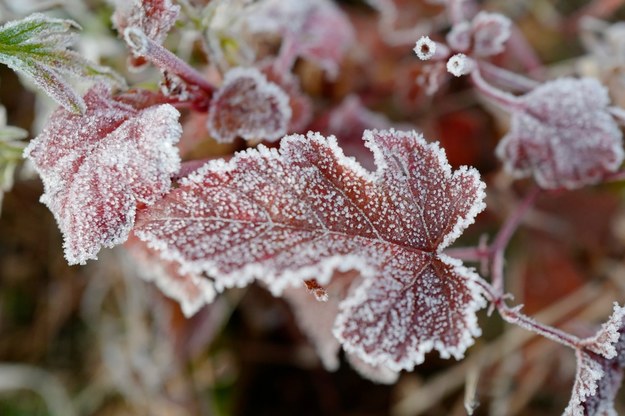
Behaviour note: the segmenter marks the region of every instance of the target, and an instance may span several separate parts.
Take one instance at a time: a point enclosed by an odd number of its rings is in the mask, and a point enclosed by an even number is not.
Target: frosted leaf
[[[265,77],[255,68],[244,68],[238,67],[226,72],[223,84],[215,94],[210,104],[207,126],[211,135],[219,142],[230,142],[240,136],[247,140],[259,140],[276,141],[286,134],[291,116],[291,108],[289,104],[289,98],[282,89],[275,84],[267,81]]]
[[[355,37],[353,28],[349,20],[343,11],[331,1],[324,0],[291,1],[277,0],[260,0],[251,11],[248,20],[248,28],[250,32],[255,33],[267,32],[281,34],[283,39],[279,59],[283,60],[282,72],[288,72],[297,57],[302,57],[317,64],[326,71],[330,78],[335,78],[338,74],[338,65],[344,54],[353,43]]]
[[[617,170],[623,161],[622,134],[617,124],[609,113],[609,99],[607,90],[596,80],[588,78],[577,79],[563,78],[548,82],[519,98],[520,108],[513,111],[510,131],[498,145],[497,154],[508,171],[517,176],[526,176],[533,175],[538,184],[545,189],[567,188],[572,189],[600,182],[604,176]]]
[[[449,59],[446,66],[448,72],[457,77],[469,74],[474,67],[473,62],[470,58],[463,54],[459,53],[452,56]]]
[[[583,340],[580,348],[576,351],[577,359],[577,368],[576,377],[570,401],[564,412],[564,416],[616,416],[617,414],[614,408],[614,399],[621,385],[625,368],[625,308],[615,305],[613,314],[594,337]]]
[[[74,76],[80,78],[94,78],[100,81],[107,81],[123,85],[124,81],[110,69],[96,65],[68,48],[74,42],[74,36],[69,30],[80,28],[78,24],[70,20],[57,19],[38,14],[33,14],[21,20],[11,21],[0,27],[0,62],[8,66],[12,69],[29,77],[33,82],[67,110],[77,113],[85,112],[85,103],[66,79],[66,75]]]
[[[154,106],[139,110],[110,98],[110,92],[104,86],[96,86],[83,97],[87,106],[85,116],[77,115],[62,109],[56,111],[41,134],[31,142],[24,152],[25,157],[31,159],[44,184],[45,191],[40,200],[52,211],[63,234],[65,255],[70,264],[84,264],[86,260],[94,258],[102,246],[111,247],[125,241],[134,222],[137,204],[152,204],[170,189],[170,177],[180,168],[180,160],[175,145],[181,133],[178,110],[167,104]]]
[[[139,276],[148,282],[152,282],[167,296],[175,300],[179,303],[183,313],[187,317],[191,317],[204,306],[213,302],[216,292],[210,280],[200,275],[179,273],[177,263],[162,260],[155,251],[151,249],[142,241],[131,235],[124,245],[138,263],[136,269]]]
[[[417,41],[413,50],[418,57],[422,60],[428,60],[432,58],[436,52],[436,43],[432,41],[429,37],[425,36],[421,36],[418,41]]]
[[[511,21],[504,15],[497,13],[490,13],[482,11],[475,16],[472,22],[473,42],[473,54],[476,56],[485,57],[495,55],[504,51],[505,45],[511,34]]]
[[[115,11],[112,17],[113,25],[120,35],[124,35],[127,28],[139,29],[143,33],[150,39],[159,44],[162,44],[178,17],[180,10],[180,6],[172,4],[171,0],[117,0]],[[146,63],[145,59],[141,57],[135,57],[130,63],[135,67],[141,67]]]
[[[301,286],[304,280],[316,279],[321,286],[327,284],[334,271],[358,270],[366,281],[341,306],[335,332],[345,349],[372,365],[382,364],[394,371],[411,368],[422,361],[426,352],[436,348],[444,357],[460,357],[478,334],[475,312],[484,305],[476,274],[440,252],[454,241],[484,207],[484,186],[475,170],[464,167],[452,173],[443,151],[435,144],[428,144],[416,132],[366,131],[364,137],[375,158],[377,169],[373,174],[343,155],[334,138],[312,133],[284,137],[279,150],[262,147],[237,154],[230,162],[213,161],[180,182],[180,186],[140,216],[135,231],[137,236],[159,251],[165,259],[180,262],[182,272],[206,273],[215,279],[217,289],[245,285],[256,278],[264,281],[276,295],[289,286]]]

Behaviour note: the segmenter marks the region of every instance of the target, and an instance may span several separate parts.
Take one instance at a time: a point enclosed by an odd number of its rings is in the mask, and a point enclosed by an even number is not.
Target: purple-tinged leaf
[[[617,414],[614,408],[614,399],[621,385],[625,368],[625,309],[615,304],[613,314],[595,336],[584,340],[576,352],[577,358],[577,368],[576,377],[570,401],[564,412],[564,416],[616,416]]]
[[[66,79],[66,75],[82,78],[89,78],[124,85],[124,81],[110,69],[96,65],[68,48],[74,42],[74,36],[69,30],[80,28],[78,24],[70,20],[52,18],[39,14],[34,14],[23,19],[5,23],[0,29],[0,62],[8,66],[12,69],[29,77],[35,84],[66,109],[75,113],[81,113],[85,111],[85,103]]]
[[[181,133],[178,111],[168,104],[154,106],[139,110],[110,98],[110,92],[104,86],[96,86],[83,97],[87,107],[85,115],[77,115],[62,109],[56,111],[41,134],[29,144],[24,153],[34,164],[44,183],[45,191],[40,200],[52,211],[64,236],[65,256],[70,264],[84,264],[86,260],[94,258],[102,246],[111,247],[125,241],[134,222],[137,204],[152,204],[170,189],[170,176],[179,171],[180,161],[175,145]]]
[[[292,113],[289,103],[289,98],[283,90],[275,84],[268,81],[257,69],[237,67],[227,72],[222,85],[215,94],[210,104],[207,126],[210,133],[218,142],[230,142],[239,136],[247,140],[262,141],[276,141],[286,134]]]
[[[513,111],[510,131],[498,145],[497,153],[508,171],[519,177],[533,175],[538,184],[545,189],[567,188],[572,189],[598,183],[607,175],[617,170],[623,161],[622,134],[617,124],[609,112],[609,99],[607,90],[596,80],[588,78],[579,79],[561,78],[544,84],[518,99],[519,105]]]
[[[444,357],[460,357],[479,333],[475,312],[484,306],[477,275],[457,261],[441,254],[442,250],[454,241],[484,207],[484,186],[476,170],[462,168],[453,173],[442,150],[435,144],[428,144],[417,132],[365,131],[365,139],[376,160],[377,171],[371,173],[343,154],[334,139],[311,133],[307,137],[294,135],[283,138],[279,151],[263,147],[238,154],[228,162],[212,161],[180,182],[180,186],[139,216],[135,233],[166,259],[180,262],[182,273],[206,273],[215,279],[216,288],[246,285],[255,278],[262,280],[277,295],[289,286],[301,286],[303,281],[315,278],[320,285],[326,285],[335,271],[359,270],[365,282],[342,303],[335,332],[345,349],[372,365],[382,364],[392,370],[410,369],[422,361],[426,352],[436,348]]]

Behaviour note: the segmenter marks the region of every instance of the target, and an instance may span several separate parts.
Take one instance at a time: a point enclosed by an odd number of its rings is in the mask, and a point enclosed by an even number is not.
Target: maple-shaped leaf
[[[180,10],[180,6],[172,4],[171,0],[120,0],[116,2],[116,8],[112,18],[113,24],[118,33],[124,35],[125,30],[128,28],[138,29],[150,39],[158,44],[162,44],[178,17]],[[138,68],[143,66],[146,62],[145,58],[136,55],[130,62],[133,67]]]
[[[207,125],[209,131],[215,140],[222,142],[230,142],[239,136],[247,140],[259,140],[276,141],[286,134],[292,113],[289,103],[289,98],[283,90],[275,84],[267,80],[258,69],[238,67],[227,72],[224,78],[223,84],[214,95],[210,104]]]
[[[238,154],[228,162],[212,161],[180,182],[180,186],[140,216],[135,231],[137,236],[159,251],[165,259],[180,262],[182,272],[206,273],[215,279],[217,288],[246,284],[255,278],[261,279],[276,295],[288,286],[301,286],[303,280],[316,279],[321,286],[328,282],[334,271],[358,270],[366,281],[342,305],[335,333],[346,349],[373,365],[383,364],[392,370],[410,369],[422,361],[426,352],[436,348],[443,356],[460,357],[478,333],[475,312],[484,305],[476,275],[457,261],[441,254],[441,250],[453,242],[483,208],[484,186],[475,170],[464,167],[452,173],[443,151],[435,144],[429,144],[416,132],[366,131],[364,137],[375,158],[377,170],[371,173],[343,154],[333,138],[311,133],[284,137],[279,151],[263,147]]]
[[[179,273],[177,263],[165,261],[159,257],[157,253],[140,240],[131,234],[124,245],[135,260],[138,275],[146,281],[152,282],[160,289],[162,293],[178,302],[184,315],[190,317],[197,313],[202,307],[213,302],[216,292],[210,280],[198,275]]]
[[[110,90],[100,85],[91,89],[84,98],[87,107],[85,115],[78,115],[61,108],[56,111],[40,135],[31,142],[23,154],[30,159],[43,180],[45,191],[40,200],[52,211],[64,236],[65,256],[70,264],[84,264],[86,260],[94,258],[102,246],[111,247],[125,241],[134,222],[137,204],[152,204],[171,188],[170,177],[180,168],[180,160],[175,145],[181,133],[178,110],[167,104],[158,105],[139,110],[110,98]]]
[[[600,182],[607,175],[617,170],[623,161],[622,134],[617,124],[609,112],[609,99],[608,92],[597,80],[588,78],[579,79],[563,78],[545,83],[518,99],[519,108],[513,109],[510,131],[498,145],[497,154],[503,161],[506,169],[517,176],[528,176],[532,174],[539,185],[545,189],[565,188],[572,189]]]
[[[11,21],[0,27],[0,62],[14,70],[27,76],[58,103],[68,110],[76,113],[85,112],[85,104],[65,78],[65,74],[81,78],[94,78],[100,81],[107,81],[123,85],[124,81],[110,69],[96,65],[68,48],[74,41],[74,37],[70,30],[80,28],[78,24],[72,21],[48,17],[41,14],[33,14],[21,20]]]
[[[621,385],[625,369],[625,307],[621,307],[615,304],[613,313],[609,319],[602,327],[595,336],[584,340],[576,351],[577,359],[577,368],[576,377],[570,401],[564,412],[564,416],[616,416],[617,414],[614,408],[614,399]]]

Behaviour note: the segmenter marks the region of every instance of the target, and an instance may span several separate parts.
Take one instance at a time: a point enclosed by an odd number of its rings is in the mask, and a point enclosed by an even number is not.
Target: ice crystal
[[[596,80],[588,78],[579,79],[563,78],[548,82],[519,98],[519,108],[513,110],[510,131],[498,145],[497,154],[504,162],[506,169],[517,176],[528,176],[532,174],[540,186],[547,189],[564,188],[572,189],[600,182],[604,176],[617,170],[623,161],[622,134],[617,124],[609,113],[609,99],[607,90]]]
[[[279,150],[262,147],[240,153],[228,162],[213,161],[180,182],[180,186],[143,213],[137,221],[136,234],[165,258],[180,263],[182,273],[206,273],[215,279],[217,289],[245,285],[257,277],[278,295],[288,286],[301,286],[304,280],[315,279],[321,285],[328,283],[334,271],[358,270],[365,281],[341,305],[334,332],[346,350],[373,366],[382,365],[393,371],[412,368],[422,361],[425,353],[435,348],[443,356],[460,358],[479,333],[475,312],[484,305],[476,275],[458,261],[441,254],[441,250],[455,240],[483,208],[484,186],[475,170],[464,167],[452,173],[443,151],[435,144],[428,144],[417,132],[365,131],[365,140],[375,156],[377,172],[368,172],[350,158],[345,157],[333,138],[311,133],[307,136],[293,135],[283,139]]]
[[[96,65],[68,48],[74,42],[74,37],[70,30],[81,28],[78,24],[72,21],[48,17],[37,13],[23,19],[9,22],[0,27],[0,62],[8,66],[14,70],[31,78],[33,82],[67,110],[77,113],[85,112],[85,103],[64,76],[68,75],[80,78],[94,78],[100,81],[106,81],[120,84],[124,83],[123,79],[107,68]]]
[[[215,94],[210,104],[207,126],[210,133],[218,142],[229,142],[240,136],[247,140],[260,140],[275,141],[286,134],[292,112],[289,103],[289,98],[283,90],[275,84],[267,81],[265,77],[255,68],[245,68],[237,67],[226,73],[223,84]]]
[[[111,247],[125,241],[133,224],[137,204],[152,204],[170,189],[170,176],[179,170],[180,161],[175,145],[181,133],[178,111],[168,104],[154,106],[139,110],[110,98],[110,93],[106,87],[96,86],[83,97],[87,107],[85,115],[77,115],[62,109],[56,111],[41,134],[29,144],[24,153],[34,164],[44,183],[45,191],[40,200],[52,211],[64,236],[65,256],[70,264],[83,264],[89,259],[93,259],[102,246]]]
[[[596,335],[583,341],[577,352],[577,371],[571,399],[564,413],[565,416],[617,416],[614,407],[614,400],[617,392],[621,385],[625,368],[625,309],[615,304],[613,314]]]

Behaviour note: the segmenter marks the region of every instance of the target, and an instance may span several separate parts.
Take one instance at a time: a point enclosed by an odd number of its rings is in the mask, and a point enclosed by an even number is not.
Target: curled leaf
[[[178,110],[167,104],[153,106],[139,110],[110,98],[110,92],[104,86],[96,86],[85,95],[84,99],[87,106],[85,115],[77,115],[60,108],[56,111],[41,134],[31,142],[24,152],[25,157],[31,159],[43,180],[45,191],[40,200],[52,210],[64,237],[65,256],[70,264],[84,264],[86,260],[94,258],[102,246],[111,247],[125,241],[134,222],[137,204],[152,204],[170,189],[170,178],[180,168],[180,160],[175,145],[181,133]]]
[[[276,141],[286,134],[292,114],[289,98],[283,90],[275,84],[268,81],[258,69],[237,67],[226,73],[223,84],[215,94],[210,104],[207,126],[210,133],[218,142],[230,142],[239,136],[247,140],[259,140]]]
[[[609,111],[609,99],[607,90],[596,80],[588,78],[579,79],[563,78],[545,83],[518,99],[519,107],[513,110],[510,131],[498,145],[497,154],[503,161],[506,169],[517,176],[526,176],[533,175],[538,184],[545,189],[565,188],[572,189],[598,183],[607,175],[617,170],[623,161],[622,133]]]

